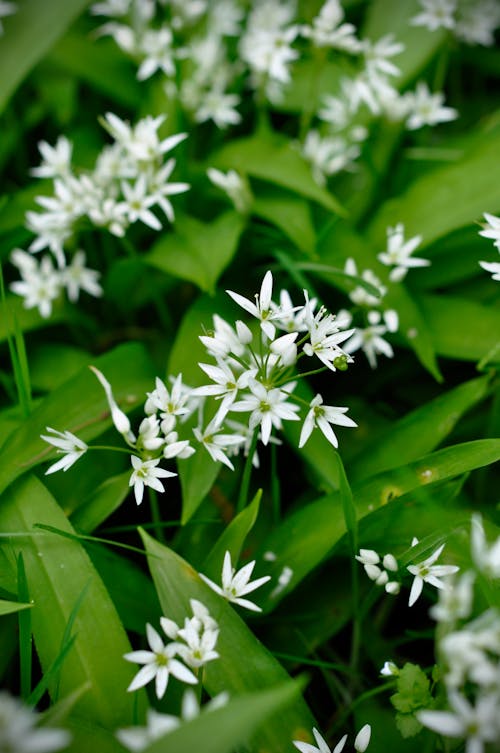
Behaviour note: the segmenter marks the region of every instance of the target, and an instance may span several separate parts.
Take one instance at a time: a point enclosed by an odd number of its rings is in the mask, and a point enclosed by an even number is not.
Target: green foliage
[[[401,733],[404,738],[413,737],[421,730],[422,726],[414,715],[420,709],[431,709],[435,705],[430,690],[430,681],[422,669],[417,665],[407,662],[399,671],[397,679],[397,692],[390,696],[390,700],[397,712],[396,717],[396,723]]]

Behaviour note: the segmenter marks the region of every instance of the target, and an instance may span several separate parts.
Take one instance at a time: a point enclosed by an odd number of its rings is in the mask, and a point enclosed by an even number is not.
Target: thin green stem
[[[240,491],[237,504],[237,512],[241,512],[246,507],[248,500],[249,489],[252,467],[252,461],[257,445],[259,430],[259,425],[254,430],[248,454],[246,458],[245,464],[242,477]]]

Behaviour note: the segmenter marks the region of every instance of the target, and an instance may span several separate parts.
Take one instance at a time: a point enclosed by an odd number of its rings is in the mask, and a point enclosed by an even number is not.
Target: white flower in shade
[[[239,357],[243,355],[245,351],[245,346],[252,339],[243,341],[239,330],[235,331],[233,327],[216,313],[213,317],[214,330],[209,334],[200,336],[199,339],[206,348],[208,353],[216,357],[225,357],[232,354]]]
[[[430,608],[429,613],[436,621],[452,623],[458,619],[468,618],[470,616],[473,602],[473,587],[475,576],[472,571],[468,571],[451,582],[450,587],[439,591],[439,599],[437,603]]]
[[[156,197],[150,194],[148,188],[145,174],[141,174],[133,185],[125,181],[121,182],[121,187],[124,197],[124,201],[126,208],[126,212],[129,222],[133,223],[139,220],[154,230],[161,230],[162,226],[157,217],[149,210],[156,202]]]
[[[225,92],[221,86],[216,85],[204,93],[200,106],[196,110],[194,117],[196,122],[201,123],[211,120],[220,129],[224,129],[231,125],[235,125],[242,121],[241,115],[236,109],[241,102],[239,95],[232,93]]]
[[[170,391],[163,381],[158,376],[155,381],[155,389],[151,393],[147,393],[148,397],[145,404],[145,413],[150,414],[160,411],[161,417],[164,418],[168,417],[186,416],[190,411],[187,404],[189,400],[191,391],[183,385],[181,373],[173,381]]]
[[[381,282],[371,269],[366,269],[359,275],[356,263],[353,258],[348,258],[345,263],[344,272],[349,275],[359,277],[377,289],[379,294],[378,296],[372,294],[362,286],[358,286],[349,292],[349,297],[353,303],[359,306],[375,306],[379,304],[381,299],[385,296],[387,289]]]
[[[264,576],[253,581],[250,580],[255,564],[255,560],[243,566],[238,572],[232,565],[230,552],[226,551],[223,564],[222,573],[222,588],[200,573],[200,577],[215,591],[229,601],[252,611],[263,611],[257,605],[243,597],[252,592],[270,580],[271,576]]]
[[[391,661],[386,661],[380,671],[380,675],[389,677],[394,676],[399,676],[399,669],[395,663]]]
[[[481,516],[477,514],[472,515],[471,530],[471,555],[475,565],[485,575],[490,578],[500,578],[500,537],[498,537],[490,547],[487,542]]]
[[[500,7],[497,0],[477,0],[474,3],[466,4],[460,6],[456,25],[454,29],[454,33],[456,37],[470,45],[478,44],[485,46],[491,46],[495,44],[495,32],[500,23]]]
[[[252,377],[249,382],[250,395],[242,400],[232,404],[231,411],[242,412],[251,412],[249,420],[249,428],[254,429],[260,425],[263,445],[268,444],[273,426],[280,430],[282,426],[282,420],[300,420],[296,414],[299,409],[297,405],[287,402],[294,385],[285,385],[284,389],[276,388],[268,389]]]
[[[401,222],[394,227],[387,228],[387,248],[385,252],[381,253],[377,256],[380,262],[387,266],[393,266],[389,276],[390,280],[394,282],[399,282],[406,276],[408,269],[430,265],[430,261],[426,259],[410,256],[422,241],[422,236],[418,235],[406,241],[404,238],[404,226]]]
[[[209,364],[199,363],[200,367],[214,383],[210,385],[204,385],[198,388],[193,389],[192,394],[196,396],[213,396],[217,399],[222,400],[220,406],[214,418],[214,423],[221,423],[236,398],[238,391],[247,388],[250,377],[255,377],[256,369],[246,370],[237,376],[226,362],[221,359],[217,359],[217,366]]]
[[[169,221],[173,223],[175,219],[173,207],[167,196],[175,195],[186,192],[191,186],[187,183],[183,182],[169,183],[168,180],[174,168],[176,163],[174,159],[170,159],[156,172],[149,176],[148,190],[155,204],[158,204]]]
[[[301,448],[307,441],[315,427],[319,428],[327,439],[334,447],[338,447],[338,440],[330,424],[352,427],[358,426],[352,419],[344,415],[349,409],[345,407],[336,407],[323,405],[323,400],[322,396],[317,394],[310,404],[310,409],[304,421],[299,441],[299,448]]]
[[[144,665],[139,671],[126,690],[133,691],[144,686],[154,679],[157,698],[161,699],[165,693],[170,675],[188,684],[196,684],[198,681],[194,674],[181,662],[175,657],[178,652],[176,643],[165,645],[157,631],[151,625],[147,623],[146,632],[150,650],[140,650],[127,653],[123,657],[128,661]]]
[[[207,175],[212,184],[224,191],[233,203],[237,211],[244,213],[248,211],[251,201],[250,189],[246,180],[235,170],[229,170],[225,173],[215,168],[211,167],[207,169]]]
[[[424,582],[428,583],[439,589],[447,588],[440,578],[455,573],[459,570],[459,566],[449,565],[436,565],[434,564],[442,553],[445,545],[443,544],[430,556],[420,563],[408,566],[407,569],[414,577],[410,593],[408,606],[412,607],[421,594]],[[419,540],[413,539],[412,546],[416,545]]]
[[[46,178],[65,177],[70,173],[72,152],[72,143],[64,136],[59,136],[54,148],[45,141],[38,142],[38,148],[42,156],[42,162],[40,166],[30,170],[31,174],[40,178]]]
[[[333,314],[327,313],[326,309],[322,306],[317,313],[313,316],[307,291],[303,290],[306,299],[305,310],[305,321],[310,338],[310,342],[303,345],[303,352],[309,356],[315,356],[326,366],[333,371],[337,370],[334,363],[337,357],[346,356],[344,350],[339,347],[339,344],[351,336],[354,330],[341,330],[340,323]],[[353,361],[349,357],[347,361]]]
[[[419,0],[422,10],[419,14],[410,20],[413,25],[426,27],[429,31],[434,31],[440,28],[453,29],[455,26],[455,19],[454,15],[457,7],[457,0]]]
[[[21,256],[24,252],[18,249],[13,261],[19,267],[22,279],[11,283],[10,288],[14,293],[24,298],[24,307],[28,309],[37,307],[42,318],[48,318],[52,311],[52,303],[59,297],[62,285],[61,273],[53,267],[51,258],[45,255],[39,264],[34,258],[30,266]]]
[[[498,707],[499,699],[497,693],[491,692],[478,698],[475,706],[471,705],[468,700],[457,692],[452,691],[447,695],[452,711],[445,711],[425,710],[416,712],[417,719],[426,727],[446,737],[466,739],[465,753],[482,753],[485,742],[498,742]]]
[[[130,422],[126,414],[119,408],[113,395],[112,389],[110,384],[101,371],[93,366],[89,366],[92,372],[94,373],[104,389],[110,410],[113,423],[118,432],[122,435],[129,445],[134,445],[135,441],[135,436],[131,430]]]
[[[134,493],[137,505],[141,504],[143,497],[145,485],[159,492],[165,492],[163,484],[158,479],[163,478],[173,477],[178,474],[157,467],[160,462],[160,459],[143,460],[136,456],[131,456],[131,462],[134,469],[129,480],[129,486],[134,486]]]
[[[76,252],[70,264],[65,267],[61,273],[61,282],[66,287],[69,300],[74,303],[78,300],[80,289],[95,297],[102,296],[102,289],[98,282],[99,272],[95,270],[85,267],[86,256],[82,250]]]
[[[71,734],[67,730],[36,726],[39,718],[38,712],[25,706],[22,701],[10,695],[4,690],[0,692],[0,750],[11,753],[52,753],[67,747],[71,740]]]
[[[431,93],[426,83],[421,81],[417,85],[415,92],[409,92],[404,95],[404,101],[408,109],[409,114],[406,123],[406,127],[410,130],[415,130],[427,125],[431,126],[456,119],[458,117],[458,113],[456,109],[449,107],[443,106],[444,96],[442,92]]]
[[[261,286],[260,293],[255,295],[255,303],[239,294],[229,290],[226,291],[235,302],[249,313],[260,321],[262,330],[272,340],[275,335],[275,327],[271,320],[277,318],[276,310],[273,310],[271,303],[273,284],[272,272],[267,271],[263,279]]]
[[[310,130],[306,136],[302,148],[302,155],[311,165],[312,174],[314,179],[320,186],[324,186],[328,177],[348,168],[359,156],[361,152],[360,147],[356,144],[349,143],[344,137],[338,135],[334,136],[323,136],[316,130]]]
[[[365,354],[371,367],[376,369],[377,363],[377,355],[381,354],[391,358],[394,354],[392,347],[389,342],[385,340],[383,336],[390,330],[386,325],[382,323],[382,316],[380,312],[375,310],[368,312],[367,316],[369,324],[367,328],[356,328],[354,333],[347,342],[343,346],[347,353],[352,353],[361,348]]]
[[[160,69],[167,76],[175,76],[174,53],[172,47],[173,37],[171,29],[166,26],[164,26],[159,29],[147,29],[140,39],[139,48],[139,52],[146,55],[139,67],[137,74],[137,78],[141,81],[148,79]]]
[[[168,714],[163,714],[151,708],[147,710],[146,727],[130,727],[117,730],[116,735],[121,744],[132,751],[142,751],[157,739],[179,727],[181,722],[178,717]]]
[[[352,24],[342,22],[344,18],[344,12],[339,0],[327,0],[322,6],[318,15],[313,19],[312,26],[301,26],[301,34],[310,40],[316,47],[330,47],[334,49],[338,49],[353,53],[359,52],[361,44],[355,35],[356,29]]]
[[[222,426],[214,417],[203,431],[197,427],[192,430],[196,438],[205,448],[215,462],[221,462],[234,471],[234,466],[227,456],[228,449],[235,446],[240,445],[245,442],[245,437],[237,434],[228,434],[220,433]]]
[[[355,750],[359,753],[364,753],[368,747],[371,737],[371,727],[369,724],[365,724],[359,731],[354,741],[354,746]]]
[[[60,470],[66,471],[87,451],[88,445],[69,431],[60,432],[48,426],[46,430],[54,436],[46,435],[41,435],[41,439],[57,448],[57,452],[64,456],[46,470],[46,475],[54,473]]]

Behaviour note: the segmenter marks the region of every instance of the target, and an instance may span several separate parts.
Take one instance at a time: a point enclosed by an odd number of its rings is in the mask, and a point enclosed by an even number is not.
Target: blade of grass
[[[19,633],[20,675],[20,687],[21,695],[25,700],[29,697],[31,690],[32,662],[32,639],[31,610],[21,610],[18,615]],[[30,599],[29,590],[24,563],[23,553],[19,553],[17,560],[17,571],[18,593],[19,598],[24,602],[29,603]]]

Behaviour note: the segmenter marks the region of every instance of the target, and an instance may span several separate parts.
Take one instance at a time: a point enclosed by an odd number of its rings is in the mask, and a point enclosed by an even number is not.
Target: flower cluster
[[[293,745],[302,753],[340,753],[343,751],[348,738],[347,734],[344,735],[332,751],[325,740],[316,728],[313,728],[313,733],[316,745],[296,740],[293,741]],[[354,750],[358,753],[364,753],[367,749],[369,745],[371,737],[371,725],[365,724],[359,731],[354,740]]]
[[[485,212],[484,216],[486,223],[483,228],[479,233],[481,236],[492,239],[499,252],[500,252],[500,218]],[[492,274],[492,279],[496,281],[500,281],[500,262],[495,262],[479,261],[480,266],[488,272]]]
[[[358,308],[364,325],[356,327],[353,334],[343,345],[344,350],[351,354],[362,348],[372,368],[376,368],[378,355],[393,357],[392,345],[384,338],[387,333],[393,333],[398,330],[399,322],[397,310],[384,308],[383,300],[388,289],[371,269],[364,269],[361,273],[361,279],[376,289],[378,296],[370,292],[360,285],[356,285],[348,294],[351,301]],[[385,266],[390,267],[389,283],[398,283],[403,280],[410,268],[429,266],[430,260],[411,256],[421,241],[421,236],[416,236],[405,241],[403,224],[399,223],[394,227],[387,228],[387,249],[376,257]],[[348,257],[344,270],[347,275],[358,277],[359,273],[354,259]],[[343,311],[342,315],[348,327],[354,318],[350,312]]]
[[[500,724],[498,713],[500,702],[500,612],[495,608],[490,608],[476,616],[474,612],[475,594],[478,603],[482,603],[484,579],[496,582],[500,577],[500,537],[491,546],[487,541],[481,518],[477,514],[472,518],[471,551],[474,568],[457,576],[451,581],[448,589],[440,591],[439,601],[431,610],[431,615],[439,624],[437,650],[443,665],[442,677],[450,711],[421,710],[416,716],[423,725],[447,737],[466,739],[466,753],[482,753],[484,744],[500,740]]]
[[[87,224],[106,229],[115,236],[123,237],[131,224],[140,221],[156,231],[162,228],[161,222],[152,210],[158,206],[171,223],[174,218],[173,208],[168,196],[189,190],[187,183],[170,183],[169,179],[175,167],[175,158],[165,159],[165,155],[187,136],[183,133],[161,139],[158,132],[165,120],[164,116],[143,118],[133,127],[112,113],[107,113],[102,123],[114,140],[112,144],[105,146],[98,156],[93,170],[76,172],[72,165],[72,144],[62,135],[54,147],[43,141],[39,145],[43,163],[31,171],[36,177],[53,179],[53,195],[39,195],[35,199],[43,211],[27,211],[26,226],[35,236],[26,253],[20,249],[14,250],[11,260],[20,272],[22,280],[13,283],[10,288],[25,299],[24,304],[27,308],[38,307],[41,316],[49,317],[53,302],[65,288],[71,302],[77,301],[81,289],[93,296],[102,295],[97,272],[86,267],[86,257],[84,251],[78,250],[69,263],[66,257],[67,246],[73,246],[79,230]],[[53,256],[44,255],[39,262],[30,255],[48,249]]]
[[[500,3],[496,0],[476,0],[472,2],[468,0],[419,0],[421,11],[412,19],[412,23],[417,26],[422,26],[431,31],[442,29],[448,30],[459,40],[471,45],[476,44],[484,46],[492,46],[495,40],[494,35],[496,30],[500,25]]]
[[[0,751],[12,751],[20,753],[52,753],[67,747],[71,740],[71,734],[65,730],[38,726],[40,715],[34,710],[25,706],[20,700],[11,696],[5,691],[0,691]]]
[[[422,592],[424,583],[428,583],[441,590],[447,591],[449,586],[440,579],[446,576],[453,575],[459,570],[458,566],[452,565],[436,565],[435,563],[440,556],[444,548],[444,543],[424,560],[418,563],[408,565],[406,569],[414,577],[411,588],[408,605],[413,606]],[[384,586],[387,593],[397,595],[400,590],[400,582],[391,579],[399,568],[396,558],[389,553],[382,557],[374,550],[366,549],[361,549],[359,554],[354,557],[362,564],[367,575],[376,585]],[[411,543],[412,548],[420,542],[414,537]]]
[[[190,603],[193,616],[185,619],[183,627],[179,627],[173,620],[165,617],[160,618],[161,627],[170,641],[166,642],[150,624],[146,625],[147,639],[151,650],[140,650],[127,653],[124,658],[129,661],[143,665],[128,687],[128,691],[133,691],[144,686],[154,679],[157,698],[162,698],[166,691],[170,675],[187,684],[196,684],[198,679],[191,669],[197,670],[209,662],[218,658],[219,654],[215,650],[219,632],[217,623],[210,615],[208,609],[199,601],[191,598]]]

